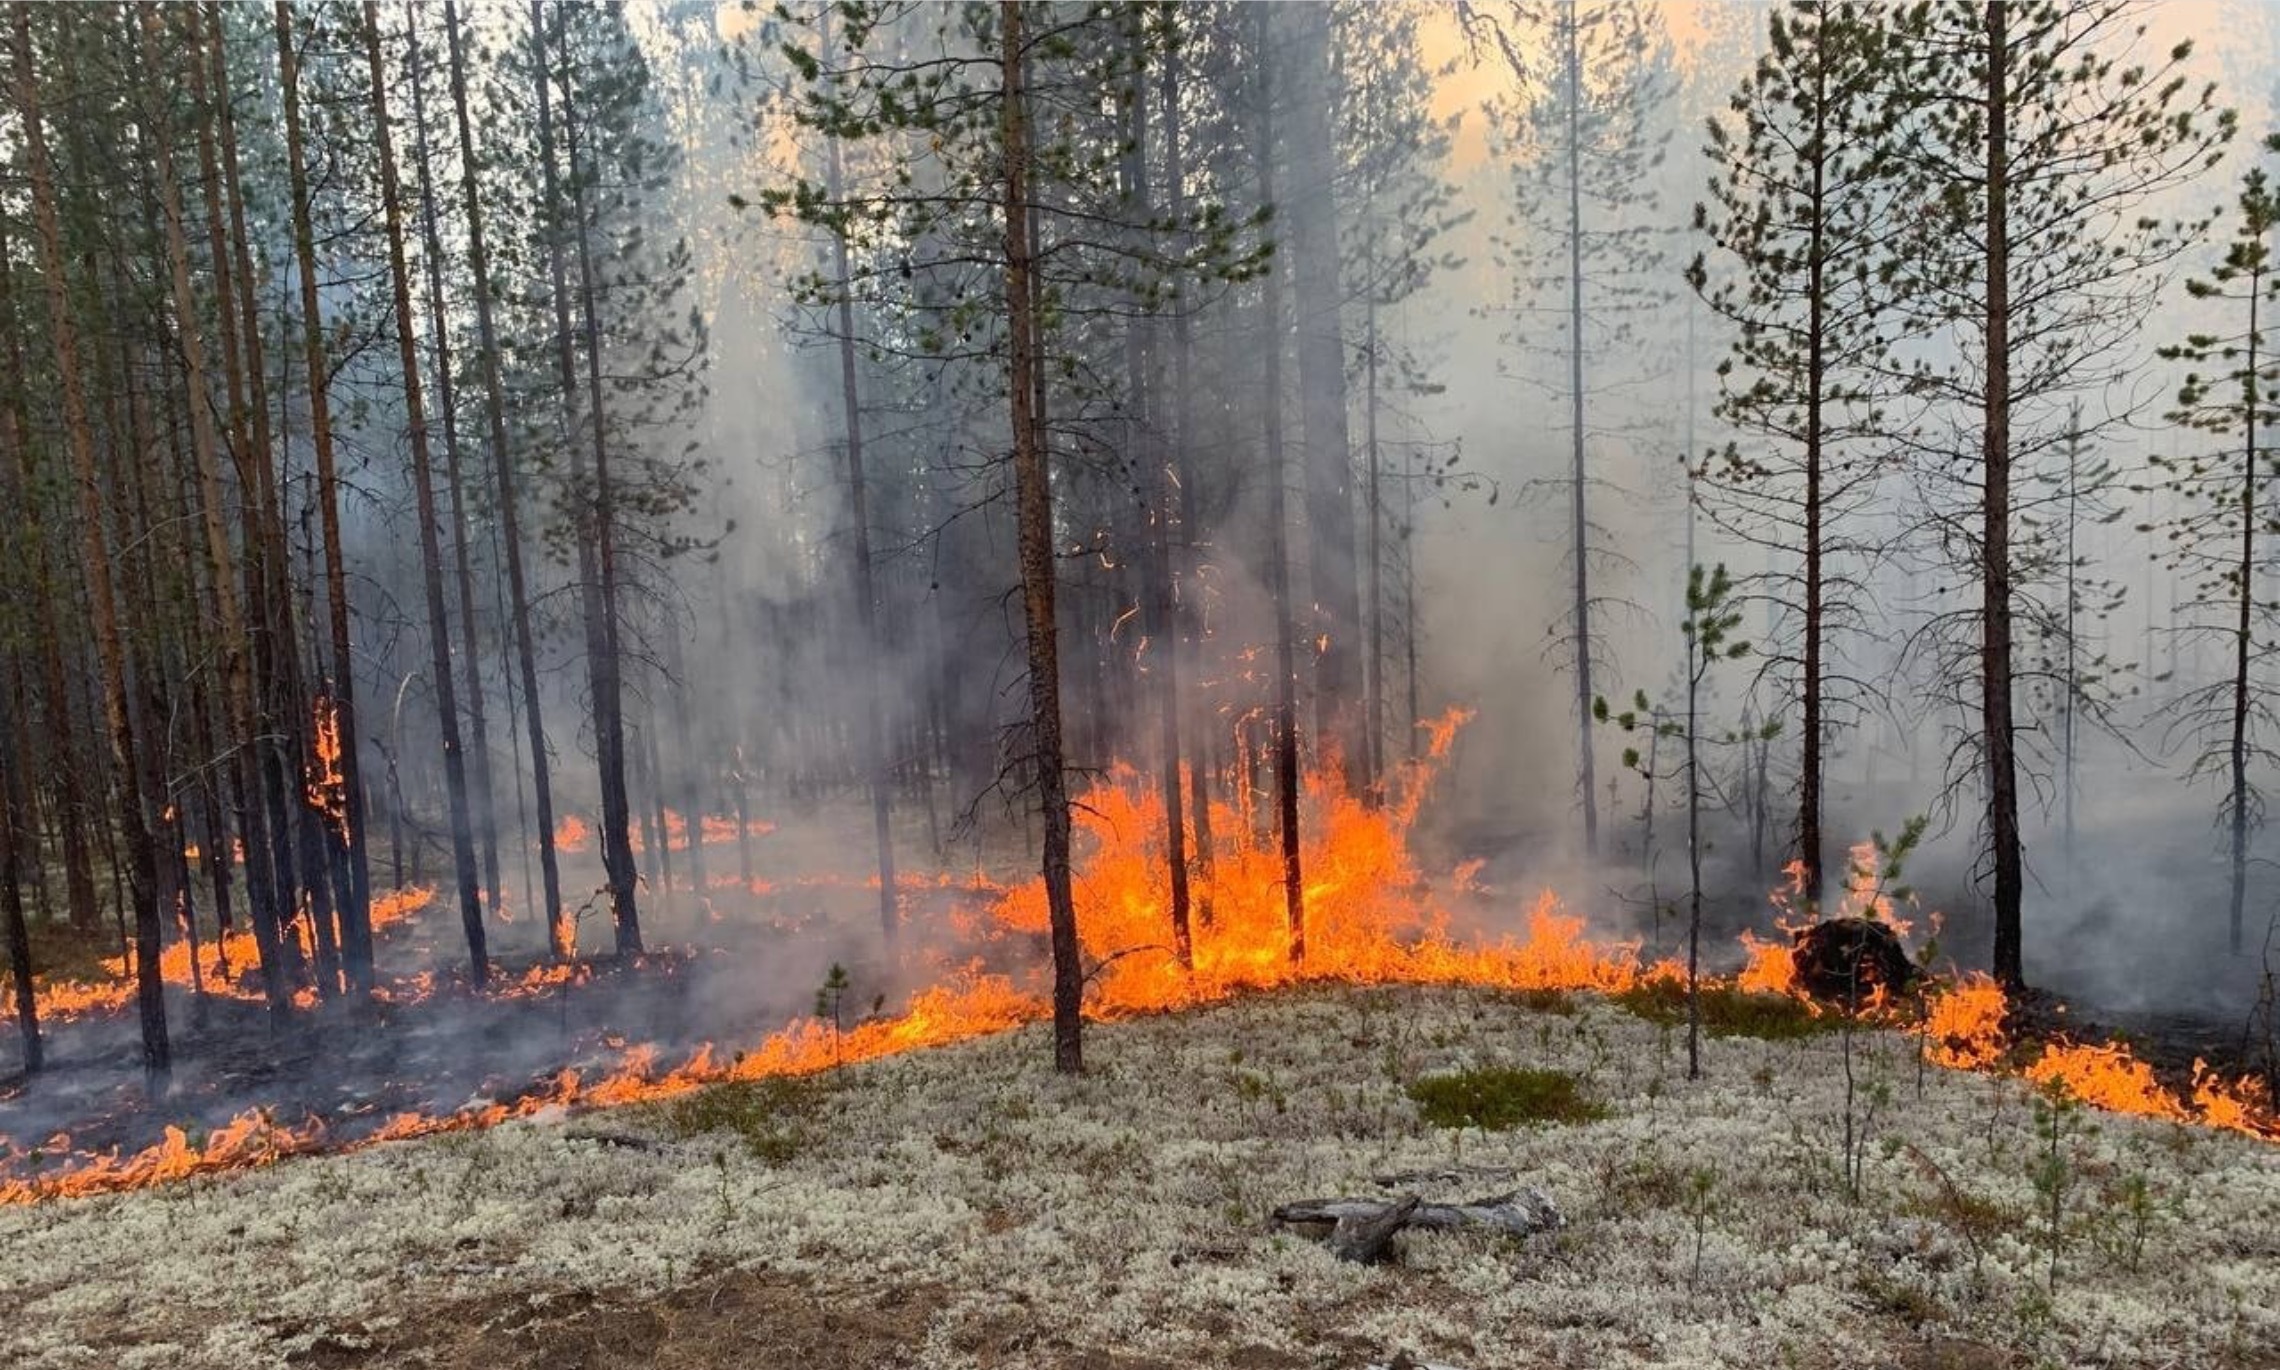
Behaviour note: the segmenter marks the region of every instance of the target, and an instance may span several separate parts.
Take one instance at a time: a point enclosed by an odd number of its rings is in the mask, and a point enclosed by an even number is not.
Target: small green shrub
[[[1607,1116],[1607,1109],[1586,1095],[1575,1077],[1555,1070],[1518,1069],[1492,1066],[1450,1074],[1424,1077],[1411,1082],[1406,1091],[1419,1106],[1422,1119],[1433,1126],[1447,1128],[1475,1127],[1493,1131],[1507,1130],[1525,1124],[1590,1122]]]
[[[1578,1011],[1574,995],[1568,991],[1551,988],[1533,988],[1511,991],[1507,996],[1511,1002],[1523,1010],[1531,1013],[1572,1016]]]
[[[739,1081],[704,1088],[655,1106],[664,1129],[679,1140],[724,1132],[738,1136],[752,1156],[770,1164],[783,1164],[807,1150],[813,1139],[812,1123],[828,1087],[813,1077],[780,1077],[749,1081]]]
[[[1703,1029],[1712,1038],[1746,1037],[1767,1040],[1791,1040],[1840,1031],[1845,1020],[1836,1012],[1816,1013],[1811,1005],[1789,996],[1747,993],[1728,987],[1703,985],[1699,991]],[[1682,982],[1659,979],[1635,985],[1612,996],[1617,1005],[1650,1022],[1669,1025],[1684,1024],[1687,1015],[1686,990]]]

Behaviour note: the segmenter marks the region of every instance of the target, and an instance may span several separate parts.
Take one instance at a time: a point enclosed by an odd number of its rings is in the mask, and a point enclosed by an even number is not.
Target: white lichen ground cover
[[[737,1268],[811,1280],[816,1299],[859,1304],[898,1288],[930,1291],[923,1329],[894,1355],[909,1366],[1362,1365],[1400,1354],[1463,1367],[2280,1366],[2280,1147],[2228,1134],[2088,1112],[2063,1114],[2055,1157],[2036,1097],[2018,1082],[1930,1070],[1920,1085],[1910,1043],[1883,1033],[1857,1039],[1862,1095],[1875,1103],[1857,1202],[1843,1180],[1840,1039],[1709,1041],[1704,1082],[1685,1082],[1683,1039],[1594,998],[1554,1013],[1490,991],[1320,989],[1094,1029],[1086,1077],[1054,1077],[1043,1027],[839,1072],[763,1159],[732,1136],[676,1137],[655,1109],[540,1120],[113,1196],[0,1211],[0,1365],[15,1367],[263,1366],[298,1362],[419,1364],[423,1324],[480,1301],[484,1315],[582,1290],[633,1301]],[[1510,1171],[1553,1196],[1569,1216],[1566,1230],[1521,1245],[1490,1236],[1406,1234],[1397,1265],[1360,1269],[1266,1222],[1271,1207],[1296,1198],[1378,1193],[1371,1176],[1459,1167]],[[1602,1122],[1484,1134],[1426,1127],[1403,1087],[1421,1075],[1487,1063],[1567,1069],[1612,1111]],[[835,1364],[829,1355],[770,1360],[764,1326],[733,1364]],[[592,1140],[596,1129],[660,1137],[655,1150]],[[1471,1198],[1500,1184],[1486,1175],[1427,1195]],[[2054,1279],[2048,1214],[2054,1187],[2061,1207]]]

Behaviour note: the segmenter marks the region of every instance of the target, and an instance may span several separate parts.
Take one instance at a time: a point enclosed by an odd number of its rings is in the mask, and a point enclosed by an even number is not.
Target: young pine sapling
[[[1714,665],[1748,655],[1749,643],[1732,638],[1743,616],[1733,604],[1733,583],[1723,563],[1707,570],[1698,564],[1690,569],[1686,601],[1687,617],[1682,627],[1685,655],[1683,717],[1661,717],[1642,691],[1635,693],[1632,708],[1612,714],[1604,698],[1594,698],[1593,717],[1631,734],[1645,728],[1652,739],[1668,737],[1679,743],[1687,819],[1689,890],[1687,973],[1688,1079],[1700,1079],[1700,1033],[1699,958],[1703,901],[1701,815],[1705,787],[1701,769],[1701,715],[1705,688]],[[1624,749],[1623,766],[1652,779],[1652,767],[1635,746]]]

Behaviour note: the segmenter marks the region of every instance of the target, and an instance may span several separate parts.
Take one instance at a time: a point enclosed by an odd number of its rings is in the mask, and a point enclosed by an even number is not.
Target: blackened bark
[[[1350,785],[1365,793],[1376,785],[1363,735],[1362,644],[1344,345],[1340,311],[1342,292],[1338,242],[1335,143],[1329,108],[1330,7],[1324,3],[1271,7],[1287,23],[1288,98],[1292,121],[1285,149],[1294,183],[1288,206],[1276,206],[1289,252],[1296,336],[1310,586],[1320,644],[1314,698],[1316,746],[1342,762]]]
[[[23,873],[17,832],[19,816],[14,797],[18,759],[0,755],[0,770],[6,770],[8,783],[0,783],[0,930],[4,930],[11,967],[15,1016],[18,1025],[24,1074],[37,1074],[44,1066],[44,1049],[38,1021],[36,989],[28,931],[21,891]]]
[[[620,955],[639,955],[643,944],[636,899],[637,867],[630,839],[631,807],[627,784],[620,667],[617,645],[606,412],[599,379],[598,326],[594,317],[590,257],[580,195],[574,192],[580,178],[573,112],[566,98],[562,114],[571,193],[566,203],[562,172],[556,159],[550,52],[543,0],[532,0],[532,31],[550,280],[564,418],[564,438],[570,449],[573,488],[582,487],[586,474],[584,450],[578,443],[576,404],[583,388],[595,459],[590,506],[581,511],[578,531],[581,601],[601,798],[601,851],[612,904],[616,948]],[[574,231],[579,252],[588,366],[587,384],[582,388],[577,372],[563,237]]]
[[[1819,900],[1824,886],[1823,791],[1823,731],[1824,551],[1823,428],[1827,377],[1824,330],[1827,257],[1825,237],[1831,211],[1826,190],[1826,168],[1831,151],[1828,127],[1827,54],[1816,58],[1811,180],[1808,195],[1808,237],[1807,418],[1805,430],[1804,569],[1805,606],[1800,700],[1801,718],[1798,849],[1808,899]]]
[[[534,814],[551,951],[558,959],[572,954],[571,930],[562,904],[551,785],[551,764],[545,734],[520,527],[519,496],[505,424],[505,405],[476,158],[466,92],[465,62],[454,0],[445,0],[444,11],[454,113],[463,163],[462,184],[493,467],[500,538],[531,761]]]
[[[896,868],[891,829],[890,794],[891,781],[883,643],[880,639],[863,448],[863,429],[857,369],[857,347],[851,295],[851,271],[845,233],[833,233],[833,259],[837,290],[837,338],[850,519],[852,526],[851,573],[862,643],[874,658],[860,668],[867,692],[866,778],[870,791],[880,887],[880,915],[883,935],[890,949],[897,943],[900,919]],[[834,136],[826,142],[827,196],[836,203],[842,193],[843,168],[839,140]],[[821,38],[827,50],[830,42],[828,10]]]
[[[1143,600],[1150,643],[1162,655],[1157,680],[1159,790],[1165,813],[1165,841],[1174,952],[1182,966],[1192,966],[1191,894],[1187,861],[1182,766],[1182,668],[1172,566],[1171,507],[1166,454],[1160,447],[1152,373],[1153,325],[1138,309],[1126,327],[1127,398],[1126,461],[1138,468],[1143,530]],[[1138,225],[1153,222],[1147,171],[1148,130],[1144,46],[1136,18],[1128,39],[1132,86],[1126,106],[1125,146],[1120,169],[1128,221]]]
[[[299,61],[293,33],[292,8],[288,0],[277,0],[275,11],[302,326],[308,376],[307,386],[321,525],[331,653],[329,688],[319,692],[330,703],[338,744],[336,763],[341,777],[342,812],[329,816],[327,836],[332,843],[344,970],[356,989],[372,987],[373,955],[369,914],[370,876],[360,738],[340,514],[339,484],[329,406],[330,371],[316,273],[315,244],[299,97]]]
[[[2010,546],[2009,174],[2008,9],[2002,0],[1987,0],[1984,13],[1987,45],[1985,378],[1983,468],[1981,702],[1988,775],[1987,830],[1994,876],[1993,974],[2007,990],[2024,987],[2022,937],[2023,867],[2013,715],[2013,629]]]
[[[1055,596],[1052,493],[1034,385],[1040,350],[1031,298],[1032,248],[1029,225],[1031,156],[1025,69],[1025,18],[1020,0],[1000,0],[1001,134],[1004,163],[1001,206],[1009,351],[1008,394],[1017,500],[1018,546],[1023,589],[1033,765],[1044,829],[1041,874],[1046,887],[1053,976],[1055,1064],[1058,1071],[1075,1074],[1083,1069],[1081,1004],[1084,979],[1074,906],[1070,859],[1071,827],[1064,764]]]
[[[1278,834],[1282,861],[1289,958],[1294,963],[1305,959],[1305,926],[1299,815],[1299,778],[1294,631],[1290,594],[1286,484],[1287,472],[1282,421],[1282,359],[1284,326],[1279,273],[1270,269],[1263,281],[1261,343],[1264,360],[1264,459],[1268,529],[1269,592],[1275,623],[1275,661],[1274,738]],[[1275,146],[1271,66],[1261,63],[1256,161],[1261,203],[1274,204]],[[1267,30],[1264,15],[1260,16],[1258,36],[1263,47]]]
[[[1582,244],[1580,107],[1584,97],[1578,19],[1572,3],[1565,8],[1559,25],[1565,98],[1569,268],[1569,352],[1570,356],[1572,625],[1578,728],[1578,792],[1583,814],[1586,855],[1598,855],[1598,820],[1594,739],[1593,639],[1591,626],[1590,557],[1584,340],[1585,284]]]
[[[428,621],[432,677],[442,744],[455,874],[472,979],[478,986],[487,982],[490,971],[450,651],[427,423],[418,360],[398,174],[388,122],[387,70],[383,62],[377,3],[366,0],[363,15],[375,141],[380,165],[383,208],[389,248],[399,365],[403,380],[422,573]]]
[[[1201,561],[1197,492],[1200,474],[1190,452],[1192,333],[1189,311],[1183,306],[1172,317],[1173,394],[1163,406],[1177,477],[1178,565],[1167,573],[1173,578],[1177,632],[1184,636],[1201,670],[1204,624],[1196,573]],[[1202,893],[1196,913],[1208,927],[1213,915],[1211,892],[1213,849],[1210,792],[1211,769],[1200,728],[1188,767],[1189,803],[1194,829],[1193,869]],[[1169,220],[1176,224],[1186,219],[1184,137],[1181,105],[1180,52],[1176,45],[1164,54],[1161,64],[1161,97],[1165,111],[1165,161]],[[1187,574],[1188,594],[1178,594],[1179,575]]]
[[[500,908],[502,885],[497,823],[492,791],[488,726],[480,666],[483,657],[479,647],[451,351],[443,291],[443,255],[425,109],[425,53],[417,38],[417,6],[406,9],[411,51],[409,58],[416,160],[439,415],[442,433],[446,483],[454,541],[454,577],[459,609],[459,633],[464,667],[469,751],[467,767],[471,816],[490,908]]]
[[[104,531],[103,499],[80,363],[77,325],[68,296],[65,257],[54,175],[45,140],[30,29],[30,5],[20,0],[12,6],[14,85],[31,183],[35,222],[49,311],[50,335],[62,394],[64,422],[80,506],[83,567],[91,603],[106,720],[113,740],[120,824],[127,847],[126,871],[133,902],[133,947],[146,1086],[153,1097],[164,1095],[170,1078],[171,1055],[160,966],[161,914],[156,902],[157,874],[153,826],[130,704],[125,652],[120,633],[112,557]]]

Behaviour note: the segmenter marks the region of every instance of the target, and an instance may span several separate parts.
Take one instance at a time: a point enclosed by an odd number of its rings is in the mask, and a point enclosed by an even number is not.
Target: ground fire
[[[1307,953],[1290,958],[1277,854],[1251,839],[1222,851],[1197,899],[1214,911],[1194,929],[1193,968],[1181,967],[1167,944],[1159,795],[1131,769],[1117,769],[1085,793],[1077,889],[1085,954],[1094,966],[1086,1012],[1097,1019],[1187,1009],[1244,993],[1313,985],[1468,985],[1510,990],[1615,992],[1684,978],[1681,965],[1643,962],[1637,942],[1594,940],[1586,919],[1546,892],[1529,901],[1514,932],[1462,931],[1444,892],[1470,886],[1470,873],[1437,881],[1415,863],[1410,834],[1463,720],[1455,715],[1436,728],[1423,758],[1403,768],[1387,804],[1366,804],[1329,771],[1307,775]],[[564,1068],[514,1086],[507,1097],[464,1109],[342,1124],[251,1109],[198,1138],[170,1125],[156,1145],[123,1154],[86,1155],[66,1135],[6,1142],[0,1203],[127,1189],[309,1153],[483,1127],[552,1110],[666,1099],[709,1084],[803,1074],[1002,1031],[1049,1013],[1031,972],[984,969],[1044,932],[1043,891],[1034,882],[1002,891],[944,875],[911,888],[959,888],[983,895],[956,916],[958,954],[941,958],[938,982],[911,993],[899,1010],[846,1023],[809,1017],[751,1043],[708,1043],[671,1059],[655,1044],[626,1044],[603,1069]],[[2103,1109],[2216,1127],[2280,1142],[2280,1123],[2259,1080],[2221,1076],[2197,1061],[2185,1087],[2173,1090],[2121,1043],[2014,1039],[2006,996],[1984,975],[1900,975],[1879,965],[1858,1000],[1863,1023],[1913,1034],[1929,1062],[1948,1069],[2013,1072]],[[1816,927],[1870,924],[1896,948],[1912,925],[1867,874],[1858,875],[1825,921],[1804,907],[1795,874],[1767,902],[1788,942],[1745,939],[1746,963],[1729,981],[1744,992],[1795,997],[1816,1012],[1842,1013],[1849,994],[1825,992],[1798,969]],[[574,990],[596,973],[591,963],[536,966],[485,991],[500,999]],[[131,994],[123,977],[110,985],[58,985],[48,991],[58,1014],[120,1012]],[[375,902],[380,927],[399,928],[431,904],[430,892],[418,889]],[[413,1006],[438,992],[432,971],[381,986],[380,999]],[[1214,816],[1218,832],[1242,834],[1247,824],[1231,806]],[[181,944],[170,950],[169,979],[189,985]],[[707,824],[708,839],[733,842],[734,826]],[[1856,849],[1855,871],[1873,871],[1872,851]],[[1847,931],[1845,949],[1884,946]]]

